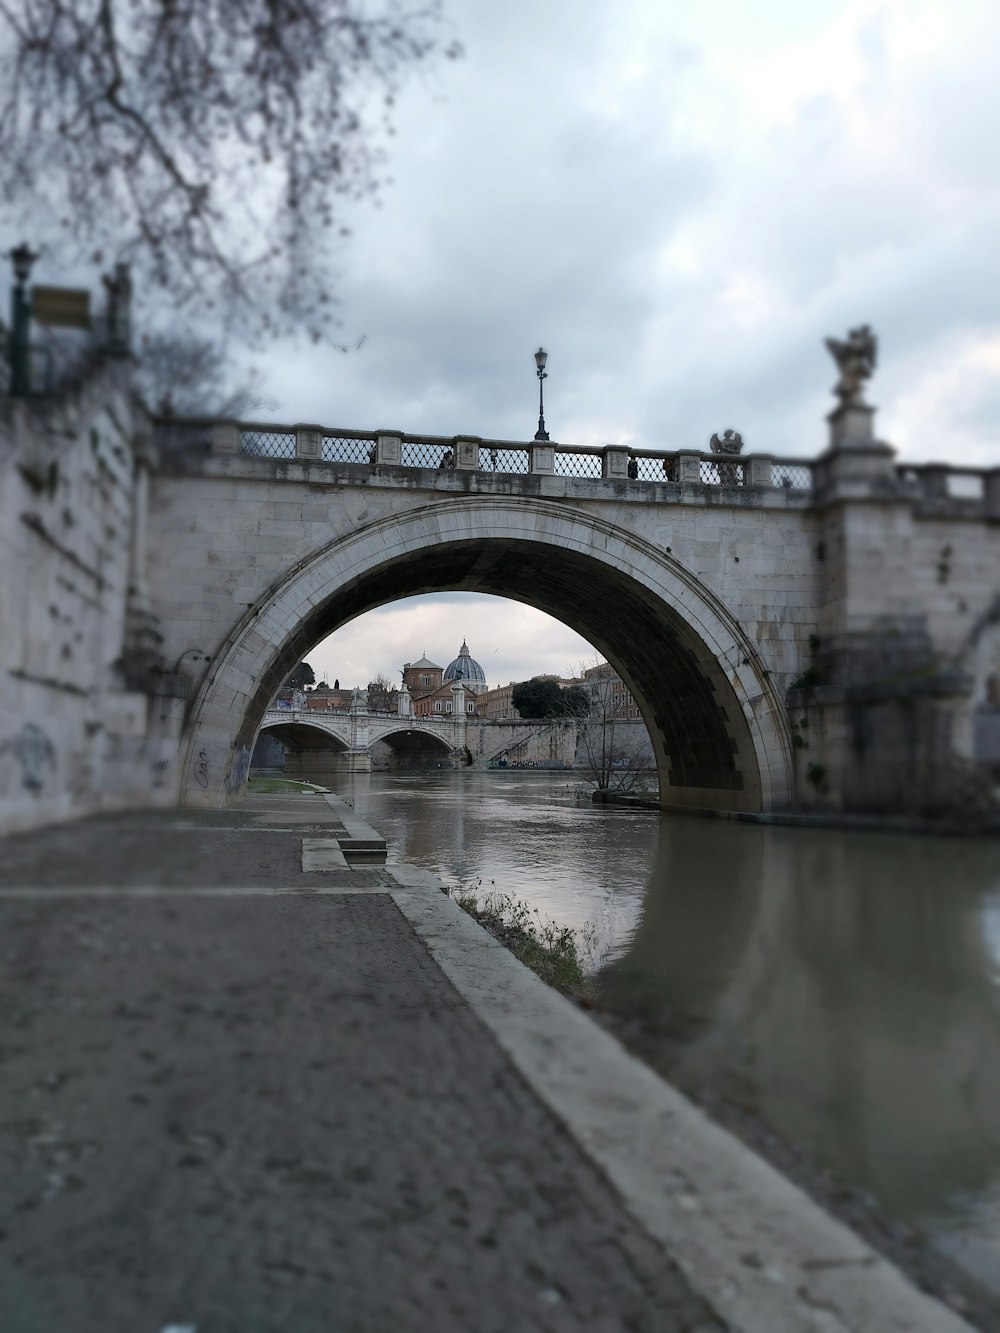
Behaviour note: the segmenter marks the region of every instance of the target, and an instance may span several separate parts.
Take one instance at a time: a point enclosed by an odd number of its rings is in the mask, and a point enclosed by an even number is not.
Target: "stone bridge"
[[[437,590],[474,590],[521,600],[552,614],[582,634],[619,670],[637,703],[651,738],[665,808],[752,811],[811,808],[929,815],[988,806],[1000,771],[1000,470],[904,465],[876,435],[854,362],[844,367],[825,449],[809,459],[687,449],[596,448],[232,421],[148,421],[131,395],[127,362],[111,358],[92,366],[87,380],[42,405],[5,400],[0,420],[4,699],[0,775],[5,827],[18,827],[103,806],[155,801],[218,805],[243,787],[254,742],[283,681],[317,642],[360,614],[396,599]],[[360,738],[329,733],[348,753],[361,754]]]
[[[446,717],[424,717],[405,712],[398,714],[368,710],[363,704],[361,691],[357,703],[348,710],[290,709],[275,707],[266,711],[259,731],[272,735],[286,747],[285,771],[288,776],[315,780],[344,771],[371,771],[371,747],[380,742],[388,746],[399,766],[429,754],[442,763],[463,763],[467,761],[466,742],[466,722],[461,687],[457,688],[459,707]],[[404,707],[410,704],[409,695],[402,695]]]
[[[989,738],[1000,621],[1000,472],[897,465],[893,450],[873,436],[872,409],[852,399],[831,413],[829,447],[813,460],[608,447],[601,449],[228,422],[174,422],[159,432],[160,465],[152,480],[149,579],[167,657],[187,658],[193,701],[187,717],[180,780],[182,800],[217,803],[242,787],[256,736],[275,692],[296,662],[319,640],[360,613],[398,598],[436,590],[473,589],[529,602],[571,625],[613,663],[628,684],[651,734],[664,806],[754,811],[807,806],[929,810],[982,783],[982,766],[1000,759]]]

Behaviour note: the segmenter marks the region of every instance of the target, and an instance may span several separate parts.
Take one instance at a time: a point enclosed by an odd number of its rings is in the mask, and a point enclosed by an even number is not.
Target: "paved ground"
[[[88,821],[0,842],[0,1327],[4,1333],[130,1333],[188,1324],[201,1333],[365,1333],[369,1330],[682,1330],[717,1333],[725,1327],[656,1244],[647,1238],[556,1118],[543,1106],[434,961],[388,894],[389,880],[379,868],[302,874],[301,839],[332,836],[336,817],[319,798],[293,797],[214,814],[137,815]],[[310,886],[374,892],[309,893]]]
[[[34,885],[52,887],[156,886],[306,887],[376,885],[380,880],[372,869],[302,875],[301,846],[303,837],[333,837],[343,828],[335,812],[321,796],[245,797],[239,806],[222,811],[149,811],[97,818],[59,825],[39,832],[13,836],[1,841],[0,885]]]

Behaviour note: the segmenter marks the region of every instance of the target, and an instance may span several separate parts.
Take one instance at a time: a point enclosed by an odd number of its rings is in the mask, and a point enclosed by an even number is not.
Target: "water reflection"
[[[576,805],[557,777],[473,773],[375,776],[356,780],[355,799],[398,856],[430,867],[454,884],[492,881],[568,925],[595,922],[606,957],[597,980],[609,1008],[641,1019],[651,1037],[650,1058],[674,1068],[685,1082],[700,1083],[749,1105],[778,1134],[807,1148],[841,1178],[871,1191],[890,1213],[921,1224],[944,1248],[1000,1286],[1000,846],[989,841],[830,833],[652,816]]]
[[[543,773],[466,772],[354,775],[350,790],[359,812],[387,838],[389,860],[408,860],[432,870],[448,883],[461,888],[479,882],[526,899],[547,916],[577,929],[592,923],[597,930],[599,956],[609,956],[626,945],[638,917],[661,821],[645,812],[620,811],[575,801],[565,777]]]
[[[709,825],[673,819],[659,842],[643,910],[627,954],[602,973],[602,987],[613,1009],[637,1014],[662,1035],[685,1078],[704,1082],[750,1104],[782,1136],[806,1146],[843,1177],[867,1186],[890,1211],[910,1218],[945,1213],[958,1191],[981,1189],[1000,1169],[1000,998],[984,927],[984,901],[1000,902],[1000,850],[993,844]]]

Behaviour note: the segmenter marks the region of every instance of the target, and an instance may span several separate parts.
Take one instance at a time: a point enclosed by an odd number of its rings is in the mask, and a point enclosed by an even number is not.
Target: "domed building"
[[[485,695],[487,688],[485,673],[481,665],[471,657],[467,643],[463,640],[458,656],[444,669],[428,659],[425,653],[417,662],[405,664],[402,671],[403,681],[413,701],[414,715],[446,715],[452,712],[455,698],[452,687],[458,682],[462,687],[462,710],[469,716],[479,716],[478,700],[481,695]]]
[[[444,683],[460,680],[474,693],[478,695],[487,692],[487,683],[484,669],[472,656],[464,638],[458,656],[444,669],[443,678]]]

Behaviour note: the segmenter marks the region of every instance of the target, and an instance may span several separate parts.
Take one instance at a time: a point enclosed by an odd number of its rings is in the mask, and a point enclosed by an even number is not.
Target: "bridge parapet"
[[[1000,468],[986,469],[966,468],[936,463],[914,465],[899,465],[896,474],[903,493],[914,502],[918,513],[925,516],[984,518],[1000,519]]]
[[[454,750],[464,747],[466,719],[464,714],[435,716],[400,715],[386,711],[375,711],[359,708],[347,710],[325,709],[293,709],[271,708],[266,711],[261,724],[261,730],[281,726],[307,726],[334,736],[352,751],[363,751],[386,736],[402,732],[434,735]]]
[[[390,466],[410,471],[471,472],[504,478],[544,476],[584,481],[624,480],[700,488],[791,492],[801,502],[827,496],[834,478],[828,475],[830,454],[815,459],[778,457],[768,454],[733,457],[691,449],[663,450],[632,448],[623,445],[577,446],[557,444],[541,447],[522,442],[455,437],[248,422],[172,421],[165,429],[202,437],[212,453],[237,454],[247,457],[358,465],[367,469]],[[888,494],[913,502],[922,515],[1000,518],[1000,468],[982,469],[937,463],[897,464],[888,445],[877,447],[880,499]],[[657,494],[639,486],[635,498],[653,498]]]
[[[407,470],[476,472],[506,477],[551,476],[594,481],[617,479],[650,483],[697,484],[708,487],[768,488],[809,493],[814,489],[813,460],[800,458],[780,458],[767,454],[732,457],[694,449],[656,450],[613,444],[603,446],[537,445],[519,441],[487,440],[470,436],[443,437],[392,431],[370,431],[257,422],[173,420],[164,426],[175,436],[187,434],[190,443],[200,436],[212,453],[271,459],[359,465],[370,468],[391,466]]]
[[[271,725],[276,723],[321,725],[326,721],[334,724],[339,721],[348,726],[351,718],[361,714],[374,724],[398,725],[409,730],[425,727],[441,730],[454,726],[452,715],[432,716],[415,715],[401,716],[386,710],[342,709],[296,709],[270,708],[264,714],[264,724]]]

